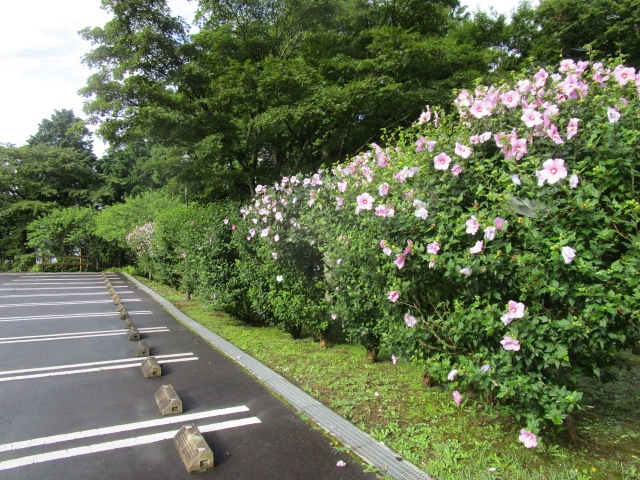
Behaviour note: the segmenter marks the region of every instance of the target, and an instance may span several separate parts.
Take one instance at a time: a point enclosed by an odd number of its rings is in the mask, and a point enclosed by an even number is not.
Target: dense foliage
[[[631,2],[542,0],[537,8],[522,3],[508,23],[504,17],[484,13],[468,16],[455,1],[359,2],[306,0],[199,2],[199,32],[188,36],[186,23],[172,16],[164,0],[102,0],[113,18],[107,25],[82,31],[94,48],[84,60],[97,70],[83,90],[89,112],[112,149],[99,161],[93,155],[88,131],[69,110],[57,111],[23,147],[0,145],[0,256],[11,269],[29,268],[35,248],[57,255],[83,250],[116,265],[135,259],[143,273],[208,299],[212,305],[247,321],[274,323],[297,338],[305,328],[324,344],[333,330],[364,346],[373,361],[383,346],[394,359],[424,364],[425,381],[449,388],[457,405],[471,398],[502,405],[527,425],[520,440],[531,448],[544,425],[561,423],[583,404],[575,382],[580,375],[599,375],[617,351],[638,341],[638,195],[635,180],[638,166],[640,78],[633,67],[578,59],[625,57],[626,65],[637,65],[637,15]],[[479,77],[496,83],[451,95],[452,89],[470,85]],[[516,69],[533,64],[533,72],[502,83]],[[566,56],[556,73],[540,66]]]
[[[248,296],[264,299],[262,309],[286,323],[286,318],[298,318],[312,329],[317,322],[315,315],[294,317],[303,302],[290,298],[297,292],[322,315],[319,320],[338,319],[351,338],[374,350],[383,344],[394,352],[394,360],[422,361],[431,379],[452,389],[458,404],[469,390],[481,395],[487,402],[505,404],[514,415],[526,419],[529,431],[538,432],[542,422],[560,423],[582,403],[575,384],[579,375],[600,375],[600,369],[613,360],[615,352],[636,342],[640,335],[637,310],[639,274],[638,197],[636,182],[640,142],[637,112],[640,87],[632,68],[563,60],[558,74],[539,69],[533,78],[520,78],[517,83],[462,91],[456,99],[457,113],[445,116],[428,109],[414,128],[399,135],[395,148],[375,148],[350,162],[309,177],[285,177],[273,187],[258,187],[254,203],[243,210],[245,220],[236,233],[251,246],[251,256],[269,268],[249,282]],[[302,290],[297,286],[302,279],[314,280]]]
[[[86,110],[99,125],[98,133],[117,149],[109,154],[113,160],[131,162],[116,150],[151,145],[157,150],[152,163],[170,168],[185,150],[193,159],[192,170],[197,171],[199,182],[193,186],[193,198],[199,200],[251,194],[256,184],[270,182],[286,174],[314,170],[324,163],[341,161],[381,137],[382,130],[409,125],[425,101],[442,106],[450,102],[452,87],[460,87],[490,71],[492,59],[499,53],[458,27],[468,21],[456,13],[458,4],[455,0],[388,2],[298,0],[221,2],[204,0],[199,2],[197,33],[186,35],[187,26],[181,19],[172,17],[165,1],[104,1],[103,5],[114,17],[105,27],[86,28],[81,35],[95,46],[84,61],[96,70],[81,93],[88,98]]]
[[[20,271],[34,264],[33,251],[27,244],[27,225],[39,217],[61,208],[93,206],[101,204],[104,192],[102,180],[96,169],[96,159],[91,150],[90,134],[81,120],[68,110],[56,111],[50,120],[44,120],[40,125],[38,131],[25,146],[0,145],[0,260]]]

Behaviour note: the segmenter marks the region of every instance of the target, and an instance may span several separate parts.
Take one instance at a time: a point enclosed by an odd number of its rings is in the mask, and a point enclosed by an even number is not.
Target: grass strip
[[[329,407],[439,480],[479,479],[552,480],[577,479],[640,479],[640,357],[627,353],[620,355],[626,368],[608,372],[606,384],[585,378],[582,387],[588,407],[576,416],[579,438],[571,441],[565,431],[543,431],[540,436],[540,447],[527,451],[518,440],[520,425],[464,393],[461,408],[455,406],[450,392],[439,386],[427,388],[421,382],[422,370],[419,365],[402,362],[394,365],[386,352],[381,352],[379,363],[367,363],[363,347],[340,342],[333,342],[329,348],[322,348],[308,336],[296,341],[275,327],[250,325],[222,313],[210,310],[198,297],[186,302],[181,293],[164,285],[137,277],[196,321],[221,336],[285,377]]]

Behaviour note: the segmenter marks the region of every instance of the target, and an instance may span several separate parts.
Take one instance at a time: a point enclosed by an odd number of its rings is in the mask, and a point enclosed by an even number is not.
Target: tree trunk
[[[302,334],[302,325],[286,325],[285,328],[286,332],[290,334],[292,339],[296,340],[301,338]]]
[[[366,357],[367,361],[371,363],[376,363],[378,360],[377,356],[378,358],[379,349],[377,348],[371,348],[373,349],[368,349],[366,353]]]
[[[577,440],[578,438],[578,434],[575,422],[575,420],[572,414],[570,414],[566,417],[565,422],[568,430],[569,436],[571,440]]]

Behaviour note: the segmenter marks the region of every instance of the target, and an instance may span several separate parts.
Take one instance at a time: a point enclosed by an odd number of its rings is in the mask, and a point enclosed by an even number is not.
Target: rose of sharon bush
[[[612,360],[615,353],[638,340],[639,258],[638,218],[640,213],[636,180],[640,158],[639,100],[640,78],[633,69],[612,68],[601,64],[564,60],[557,74],[540,69],[533,78],[522,78],[511,85],[481,87],[459,93],[454,114],[424,114],[414,127],[389,139],[397,146],[384,149],[376,145],[350,162],[304,179],[286,180],[261,192],[252,206],[244,235],[252,242],[273,242],[245,233],[257,223],[294,250],[311,249],[318,252],[313,268],[317,290],[325,293],[326,316],[335,315],[349,337],[374,350],[384,345],[398,358],[422,363],[431,379],[445,384],[451,369],[457,370],[456,388],[471,387],[484,401],[500,405],[527,424],[525,447],[537,446],[540,423],[561,423],[580,403],[582,394],[575,388],[578,375],[595,375]],[[385,216],[372,208],[374,203],[384,204]],[[284,205],[290,207],[281,220],[275,217]],[[270,243],[262,261],[272,261]]]

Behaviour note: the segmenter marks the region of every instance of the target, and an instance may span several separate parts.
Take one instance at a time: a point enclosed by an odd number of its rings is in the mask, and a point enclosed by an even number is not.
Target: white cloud
[[[78,90],[86,85],[86,80],[92,73],[81,61],[82,56],[91,50],[91,45],[80,37],[78,32],[87,27],[104,26],[111,17],[100,8],[101,0],[23,0],[19,1],[3,1],[0,7],[0,107],[0,143],[11,143],[19,146],[25,144],[29,137],[36,133],[40,122],[51,117],[55,110],[72,109],[78,117],[84,118],[82,107],[84,99],[77,94]],[[196,3],[186,0],[169,0],[174,13],[191,22]],[[99,140],[94,139],[94,149],[99,156],[103,153],[104,147]]]

